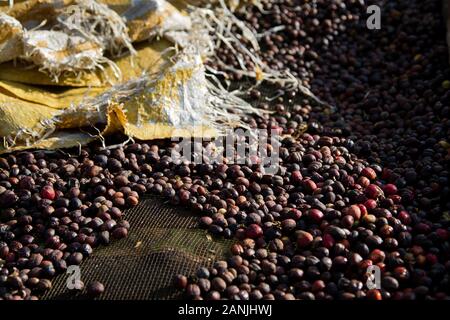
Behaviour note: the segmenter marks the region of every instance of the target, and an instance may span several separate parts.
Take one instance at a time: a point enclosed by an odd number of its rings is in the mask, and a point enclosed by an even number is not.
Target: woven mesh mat
[[[156,299],[174,299],[179,298],[179,294],[171,285],[174,274],[193,274],[201,266],[208,266],[224,257],[233,241],[221,239],[214,239],[203,230],[196,227],[196,216],[184,210],[164,204],[160,198],[152,197],[147,197],[140,202],[138,206],[125,212],[125,216],[131,225],[129,236],[124,239],[114,242],[108,246],[102,246],[94,250],[94,254],[80,265],[81,280],[86,284],[92,281],[100,281],[105,285],[106,289],[104,294],[98,299],[131,300]],[[53,282],[53,288],[43,296],[43,299],[85,299],[85,293],[75,294],[67,289],[68,274],[61,274]]]

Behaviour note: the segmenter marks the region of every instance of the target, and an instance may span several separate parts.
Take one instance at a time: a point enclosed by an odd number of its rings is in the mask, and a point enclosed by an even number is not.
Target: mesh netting
[[[209,266],[215,261],[225,257],[232,242],[231,240],[215,239],[196,226],[196,217],[191,212],[164,204],[160,198],[152,197],[147,197],[140,202],[138,206],[125,212],[125,218],[129,221],[131,226],[129,236],[108,246],[102,246],[96,249],[91,257],[81,264],[81,279],[86,285],[91,281],[101,281],[107,289],[100,299],[128,300],[159,299],[170,299],[179,298],[179,294],[172,284],[174,274],[193,274],[201,266]],[[85,299],[85,294],[75,294],[66,288],[68,274],[60,274],[53,282],[53,287],[42,299]]]

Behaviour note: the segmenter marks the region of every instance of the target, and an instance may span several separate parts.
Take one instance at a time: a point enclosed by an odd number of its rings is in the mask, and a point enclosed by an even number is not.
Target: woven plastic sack
[[[22,46],[23,28],[21,24],[15,19],[3,13],[0,13],[0,63],[7,61],[12,60],[22,53]]]
[[[56,22],[56,18],[62,8],[66,7],[74,2],[74,0],[33,0],[21,1],[15,0],[12,8],[3,3],[2,11],[20,22],[25,29],[32,29],[40,25],[45,19],[46,25],[51,26]]]
[[[83,96],[73,89],[62,94],[56,94],[48,103],[45,99],[45,91],[34,91],[32,102],[24,99],[31,97],[26,93],[27,87],[4,82],[0,84],[0,89],[9,95],[0,95],[0,133],[4,141],[1,152],[34,148],[42,148],[51,149],[84,145],[96,138],[101,138],[105,135],[120,131],[131,137],[144,140],[174,137],[214,137],[223,132],[225,128],[243,125],[240,119],[243,113],[258,112],[245,102],[227,91],[211,84],[205,77],[205,71],[200,56],[189,53],[181,53],[176,59],[175,63],[167,62],[158,75],[145,75],[113,87],[99,94],[101,90],[90,92]],[[97,133],[88,132],[86,128],[95,129]]]
[[[75,73],[86,70],[86,71],[95,70],[101,66],[100,63],[104,62],[103,57],[103,48],[96,43],[83,37],[75,36],[70,36],[63,32],[57,31],[38,30],[36,31],[27,32],[23,39],[23,53],[22,58],[40,67],[40,71],[43,70],[53,77],[57,83],[60,75],[67,72],[71,72]]]
[[[190,30],[191,24],[189,17],[184,15],[168,2],[163,0],[127,0],[128,3],[123,6],[127,9],[121,15],[126,19],[130,37],[133,42],[137,42],[151,39],[157,36],[162,36],[166,31]]]
[[[9,61],[19,56],[19,60],[0,65],[0,79],[30,84],[69,86],[106,86],[128,80],[130,78],[127,73],[135,74],[143,69],[140,55],[134,62],[136,51],[132,43],[164,35],[166,31],[187,30],[190,26],[190,19],[164,0],[133,1],[129,0],[104,0],[100,1],[88,0],[30,0],[17,3],[10,9],[3,8],[2,16],[8,17],[8,22],[13,21],[15,25],[21,25],[24,30],[23,34],[18,34],[16,41],[2,41],[14,50],[14,54],[7,54],[1,61]],[[130,61],[125,71],[118,65],[126,55]],[[37,67],[30,69],[30,64]],[[177,41],[172,36],[171,41]]]
[[[165,53],[173,44],[163,39],[159,41],[135,46],[137,52],[133,57],[125,56],[115,59],[114,62],[120,71],[121,77],[119,80],[115,75],[117,70],[107,63],[103,69],[98,69],[88,72],[83,72],[76,74],[72,72],[63,73],[58,78],[58,83],[48,74],[29,67],[11,62],[4,63],[0,65],[0,80],[16,82],[31,85],[56,85],[64,87],[108,87],[112,84],[129,80],[140,75],[144,72],[153,73],[158,71],[161,64],[166,60],[167,56]],[[30,92],[34,89],[30,85]]]

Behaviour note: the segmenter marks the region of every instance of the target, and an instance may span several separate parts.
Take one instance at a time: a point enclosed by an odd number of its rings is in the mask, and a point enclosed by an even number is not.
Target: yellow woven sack
[[[131,137],[144,140],[186,136],[207,137],[218,136],[225,128],[243,125],[240,119],[242,113],[258,112],[245,102],[227,91],[213,85],[206,79],[204,67],[199,55],[183,53],[176,57],[175,63],[167,62],[159,74],[147,74],[106,90],[102,88],[93,89],[81,95],[82,89],[73,89],[52,95],[46,100],[46,91],[7,82],[0,82],[0,89],[3,93],[0,102],[0,132],[4,142],[0,152],[40,147],[51,149],[85,144],[104,135],[120,131]]]
[[[18,56],[19,60],[8,62],[0,65],[0,79],[30,84],[69,86],[106,86],[128,80],[131,76],[138,76],[143,64],[154,63],[153,55],[144,58],[145,62],[141,61],[142,55],[134,57],[136,51],[131,43],[153,38],[171,30],[179,30],[190,27],[189,17],[183,15],[169,3],[164,0],[133,1],[129,0],[105,0],[101,1],[87,0],[30,0],[17,3],[11,8],[3,7],[4,13],[0,17],[0,25],[8,23],[6,30],[11,28],[11,20],[16,24],[20,24],[26,30],[13,38],[8,31],[7,37],[0,33],[0,47],[14,48],[14,54],[5,51],[5,58],[0,53],[0,62],[11,60]],[[165,49],[174,45],[164,41],[155,46]],[[38,30],[29,29],[40,26]],[[22,44],[18,41],[22,35]]]
[[[37,85],[52,85],[76,87],[103,87],[123,81],[127,81],[135,77],[142,75],[143,72],[157,72],[166,58],[165,52],[173,45],[169,41],[162,39],[159,41],[148,43],[143,43],[136,46],[136,55],[120,57],[114,61],[121,74],[120,81],[115,75],[115,70],[110,65],[106,65],[103,70],[97,70],[90,72],[82,72],[78,74],[70,73],[64,73],[59,76],[58,83],[55,83],[54,78],[46,73],[40,72],[35,68],[31,68],[22,64],[11,62],[0,64],[0,80],[12,81],[26,84]]]

